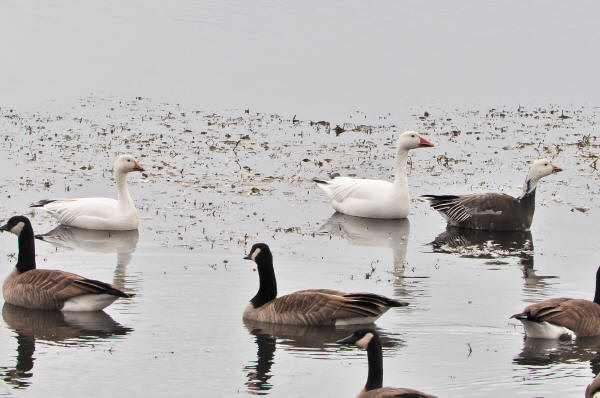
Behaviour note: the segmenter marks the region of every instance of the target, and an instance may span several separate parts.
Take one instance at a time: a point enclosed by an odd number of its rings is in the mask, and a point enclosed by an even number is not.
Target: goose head
[[[361,348],[366,349],[372,340],[377,336],[377,332],[371,329],[361,329],[356,331],[350,335],[340,340],[336,341],[336,343],[341,344],[355,345]]]
[[[244,259],[251,260],[258,264],[265,263],[272,263],[272,254],[270,250],[268,245],[263,243],[258,243],[253,245],[248,255],[244,257]]]
[[[6,224],[0,227],[0,231],[7,231],[19,236],[23,230],[27,228],[32,229],[30,221],[27,217],[20,215],[22,216],[14,216],[9,219]]]
[[[127,173],[135,171],[139,171],[141,172],[146,170],[141,166],[133,155],[127,154],[123,154],[125,155],[121,155],[116,159],[114,167],[115,173]]]
[[[424,147],[433,147],[434,145],[429,141],[422,137],[418,132],[414,131],[407,131],[402,134],[398,137],[397,145],[398,149],[408,150],[413,149]]]
[[[547,159],[538,159],[532,163],[526,178],[525,191],[526,194],[532,192],[536,187],[538,181],[542,178],[549,175],[562,171],[563,169],[553,164]]]

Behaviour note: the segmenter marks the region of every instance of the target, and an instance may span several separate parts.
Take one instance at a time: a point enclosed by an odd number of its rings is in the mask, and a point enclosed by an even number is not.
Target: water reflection
[[[331,327],[299,326],[269,324],[244,320],[244,324],[250,333],[255,336],[257,347],[257,360],[251,362],[244,367],[248,379],[245,384],[251,393],[257,395],[267,395],[273,386],[269,381],[273,376],[270,369],[275,361],[275,353],[277,344],[286,351],[302,357],[310,356],[312,358],[330,359],[334,354],[338,354],[338,346],[335,341],[344,338],[358,328],[357,326]],[[403,341],[394,336],[386,335],[383,331],[377,330],[381,333],[382,347],[396,349],[403,345]]]
[[[100,253],[117,253],[117,265],[115,271],[113,283],[120,288],[125,288],[124,284],[127,266],[130,262],[135,251],[139,237],[139,230],[119,231],[92,230],[61,225],[45,234],[36,236],[36,238],[52,244],[57,247],[69,250],[76,250]]]
[[[16,332],[17,348],[17,362],[15,367],[0,366],[0,372],[5,382],[16,388],[26,388],[32,383],[28,380],[33,376],[34,355],[36,339],[59,343],[64,346],[91,346],[100,339],[112,338],[130,333],[133,329],[121,325],[115,321],[103,311],[91,312],[68,312],[33,310],[15,306],[5,303],[2,309],[2,316],[6,324]]]
[[[544,294],[545,289],[549,284],[546,280],[556,278],[556,276],[541,276],[536,274],[534,267],[534,248],[532,235],[530,231],[486,231],[465,229],[448,226],[446,230],[437,236],[431,244],[434,252],[456,254],[464,258],[489,259],[485,263],[491,265],[497,265],[506,264],[506,258],[518,258],[523,275],[525,294],[535,297]]]
[[[600,336],[578,338],[573,341],[569,340],[565,341],[554,339],[540,339],[528,338],[524,339],[524,345],[520,354],[513,359],[513,363],[524,366],[526,366],[530,369],[546,374],[552,372],[552,368],[547,368],[548,365],[561,364],[577,362],[589,362],[591,372],[595,375],[599,373],[600,369]]]
[[[333,236],[339,237],[347,241],[352,245],[356,246],[371,247],[387,247],[391,249],[393,254],[394,268],[399,269],[404,267],[410,230],[410,223],[408,219],[390,220],[359,218],[335,212],[326,222],[321,229],[329,233]]]

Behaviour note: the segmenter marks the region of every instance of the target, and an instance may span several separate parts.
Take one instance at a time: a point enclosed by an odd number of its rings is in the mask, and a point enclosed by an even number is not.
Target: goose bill
[[[552,166],[552,173],[555,173],[563,171],[563,169],[557,166],[553,165]]]
[[[355,339],[354,335],[350,335],[346,337],[337,341],[336,342],[336,343],[341,344],[354,344],[356,340]]]
[[[142,172],[146,170],[136,161],[134,164],[134,168],[133,169],[134,171],[138,171]]]
[[[9,231],[9,229],[8,224],[7,224],[0,226],[0,231]]]
[[[419,137],[420,139],[419,147],[433,147],[434,145],[434,144],[427,140],[422,137]]]

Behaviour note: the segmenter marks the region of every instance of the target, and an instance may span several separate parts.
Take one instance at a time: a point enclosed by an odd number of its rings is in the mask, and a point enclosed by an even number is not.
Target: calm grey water
[[[410,302],[410,306],[388,312],[376,325],[385,337],[384,360],[386,385],[409,386],[444,396],[474,397],[493,393],[503,396],[569,396],[581,394],[596,370],[598,340],[579,342],[524,342],[521,326],[507,319],[529,302],[555,296],[593,297],[597,242],[596,201],[598,174],[595,168],[596,138],[582,135],[596,129],[597,111],[591,108],[564,109],[567,120],[555,108],[451,111],[431,108],[427,119],[418,114],[396,121],[381,115],[381,124],[337,135],[307,120],[296,122],[277,116],[234,111],[217,114],[146,100],[89,99],[62,113],[1,111],[4,185],[0,188],[2,214],[31,213],[26,204],[40,198],[76,195],[111,195],[114,191],[110,170],[114,155],[122,151],[135,152],[147,173],[129,175],[130,190],[141,212],[140,233],[105,235],[61,228],[52,233],[60,244],[36,243],[39,267],[58,268],[113,282],[138,295],[115,303],[98,319],[27,314],[22,316],[5,307],[0,349],[4,395],[48,394],[60,389],[66,394],[100,394],[106,383],[119,388],[119,394],[153,396],[202,394],[222,396],[264,394],[275,396],[353,396],[366,380],[366,354],[357,349],[342,348],[332,343],[350,330],[270,328],[244,324],[240,318],[245,304],[258,288],[253,264],[241,259],[252,243],[262,241],[272,245],[280,293],[315,287],[377,292]],[[541,181],[532,234],[499,235],[447,232],[441,217],[416,198],[421,194],[500,190],[517,195],[527,169],[526,160],[547,155],[566,170]],[[363,220],[334,214],[311,178],[336,170],[371,177],[392,178],[393,141],[403,125],[416,125],[437,147],[411,152],[410,183],[413,199],[409,221]],[[16,238],[4,233],[0,238],[6,275],[15,261]],[[32,217],[37,234],[55,229],[55,221],[38,211]]]
[[[53,231],[58,245],[37,241],[38,267],[63,269],[118,284],[137,297],[116,302],[102,314],[46,314],[3,306],[0,327],[0,395],[13,397],[50,395],[103,396],[109,387],[118,396],[354,396],[366,381],[366,353],[332,343],[353,330],[268,327],[241,322],[243,308],[256,291],[258,279],[252,263],[241,259],[253,243],[262,241],[272,246],[280,294],[317,287],[381,293],[410,302],[410,306],[389,312],[376,323],[384,339],[384,383],[451,397],[510,396],[579,397],[598,370],[599,339],[570,342],[524,342],[522,327],[507,318],[530,302],[556,296],[592,298],[597,264],[598,127],[598,82],[597,21],[600,8],[593,2],[464,3],[368,2],[171,2],[86,2],[46,1],[28,2],[0,1],[0,35],[3,39],[0,67],[0,197],[0,221],[14,214],[30,214],[37,234],[52,231],[57,223],[41,212],[31,213],[28,204],[45,197],[114,195],[111,167],[117,153],[133,152],[147,171],[129,176],[129,187],[142,217],[138,233],[110,234],[64,229]],[[519,195],[529,160],[546,156],[566,170],[541,181],[532,234],[503,235],[461,234],[446,230],[443,219],[417,198],[422,194],[498,191]],[[421,131],[437,147],[412,151],[409,182],[413,199],[409,221],[379,222],[335,215],[311,179],[334,171],[366,177],[392,179],[395,137],[408,128]],[[1,279],[11,270],[18,243],[13,235],[0,234]],[[339,136],[318,121],[327,120],[348,130]]]

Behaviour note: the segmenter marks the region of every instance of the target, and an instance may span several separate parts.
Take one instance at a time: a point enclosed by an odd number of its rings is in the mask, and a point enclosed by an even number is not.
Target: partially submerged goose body
[[[277,298],[277,289],[272,256],[270,249],[266,244],[259,243],[254,245],[246,259],[256,261],[260,282],[259,290],[247,306],[243,315],[244,320],[291,325],[302,325],[325,326],[373,323],[391,307],[399,307],[408,305],[408,303],[397,301],[374,293],[348,293],[327,289],[319,289],[303,290]]]
[[[514,314],[510,318],[515,318],[522,322],[527,337],[554,339],[566,337],[573,338],[600,335],[600,267],[596,274],[596,289],[593,301],[568,298],[556,298],[547,300],[527,306],[521,313]]]
[[[31,207],[41,208],[47,211],[62,224],[85,229],[108,230],[132,230],[138,228],[138,215],[133,201],[127,189],[126,181],[127,173],[135,171],[145,171],[132,155],[121,155],[115,160],[114,173],[118,191],[118,199],[97,197],[91,198],[59,199],[42,200],[31,205]]]
[[[436,398],[436,397],[413,389],[405,388],[382,387],[383,373],[382,347],[378,333],[375,330],[364,329],[353,332],[353,334],[336,342],[340,344],[352,344],[367,350],[368,358],[368,378],[365,386],[361,392],[357,395],[357,398]]]
[[[407,177],[407,159],[409,150],[422,147],[430,147],[434,145],[422,137],[415,131],[407,131],[398,137],[397,146],[395,176],[394,182],[369,179],[360,179],[339,176],[327,181],[315,179],[316,185],[325,192],[331,201],[332,206],[336,211],[347,215],[370,218],[396,219],[408,217],[410,207],[410,201]]]
[[[533,162],[526,179],[523,195],[517,198],[504,194],[491,193],[460,195],[425,195],[421,196],[430,201],[431,207],[440,212],[447,221],[449,225],[463,228],[498,231],[525,231],[529,230],[532,222],[535,208],[535,195],[537,184],[541,178],[563,170],[545,159],[541,159]]]
[[[13,216],[4,226],[0,227],[0,231],[8,231],[18,236],[19,250],[17,263],[14,269],[5,280],[3,286],[3,294],[5,301],[13,305],[33,309],[72,311],[98,311],[113,303],[119,297],[129,298],[133,296],[122,291],[111,284],[85,278],[75,274],[58,270],[52,270],[36,269],[35,257],[34,234],[29,219],[23,216]]]

